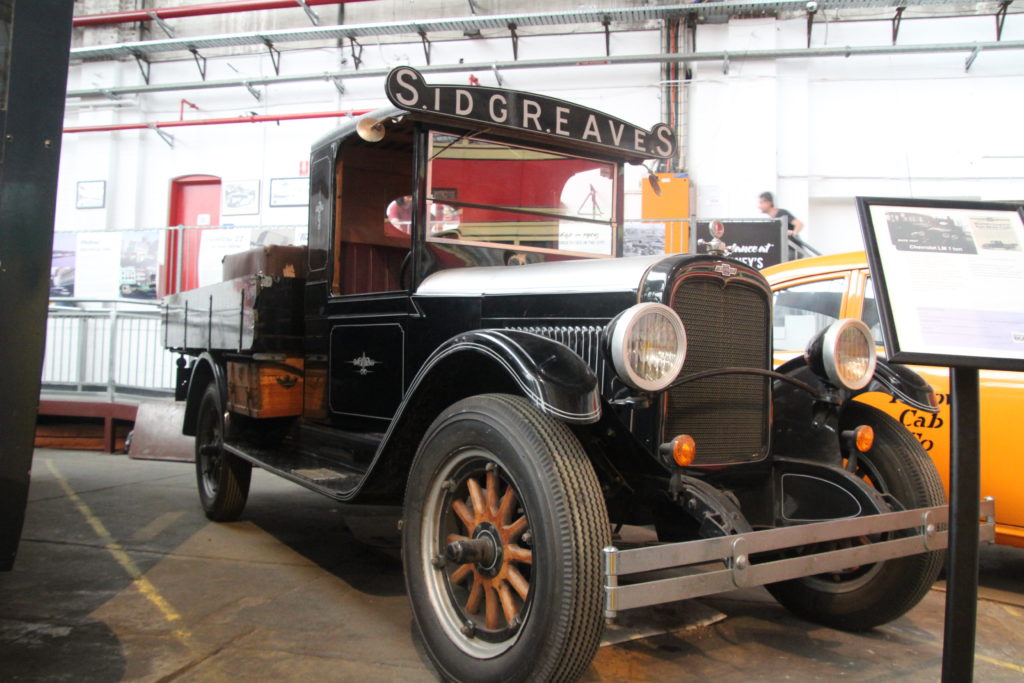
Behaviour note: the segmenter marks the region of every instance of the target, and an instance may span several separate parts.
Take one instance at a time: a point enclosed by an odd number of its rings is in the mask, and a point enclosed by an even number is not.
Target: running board
[[[363,479],[365,473],[295,448],[289,449],[287,444],[271,449],[263,448],[247,443],[235,443],[229,442],[224,444],[224,450],[275,474],[323,495],[339,501],[344,501]]]
[[[605,616],[613,620],[619,611],[692,598],[788,580],[945,548],[948,544],[948,528],[938,528],[949,523],[949,506],[940,506],[836,520],[642,548],[621,550],[613,546],[604,548]],[[798,551],[810,545],[846,539],[864,540],[865,536],[902,531],[899,537],[830,551],[813,552],[794,557],[751,563],[751,556],[788,550]],[[986,498],[980,503],[980,541],[995,541],[994,499]],[[619,585],[620,577],[667,569],[690,569],[687,575],[645,580]],[[697,566],[717,562],[723,563],[725,568],[713,569]]]

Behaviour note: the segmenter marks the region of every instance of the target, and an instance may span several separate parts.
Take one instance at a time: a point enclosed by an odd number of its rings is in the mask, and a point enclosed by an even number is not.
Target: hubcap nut
[[[475,636],[475,626],[470,622],[465,622],[460,629],[460,630],[463,635],[471,638]]]
[[[434,567],[439,569],[444,567],[446,565],[446,561],[444,557],[440,554],[436,554],[431,558],[431,563]]]

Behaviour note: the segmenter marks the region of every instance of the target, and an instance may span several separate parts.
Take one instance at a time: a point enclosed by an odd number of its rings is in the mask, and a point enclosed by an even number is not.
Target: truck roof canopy
[[[369,117],[380,121],[401,116],[465,128],[492,130],[497,134],[524,139],[634,163],[653,158],[671,158],[676,150],[675,136],[670,126],[660,123],[647,130],[593,109],[558,99],[536,94],[493,87],[427,84],[420,73],[411,67],[399,67],[391,71],[386,82],[386,94],[393,105],[349,121],[314,144],[315,150],[358,133],[357,127],[360,120]]]

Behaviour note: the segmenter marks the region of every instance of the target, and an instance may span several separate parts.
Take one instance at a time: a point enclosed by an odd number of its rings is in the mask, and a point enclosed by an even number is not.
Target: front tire
[[[459,401],[436,419],[423,438],[410,472],[405,498],[403,548],[406,583],[417,625],[431,660],[446,679],[458,681],[572,681],[581,675],[596,653],[603,629],[603,593],[600,550],[611,542],[608,521],[599,481],[581,445],[566,425],[544,415],[519,396],[485,395]]]
[[[221,522],[235,521],[239,518],[246,504],[250,484],[252,464],[224,451],[225,419],[220,393],[214,381],[207,386],[200,403],[195,442],[195,459],[198,489],[201,503],[207,517],[211,520]]]
[[[903,615],[920,601],[937,578],[944,559],[944,552],[937,551],[894,559],[830,574],[824,574],[768,585],[767,589],[782,605],[799,617],[834,628],[851,631],[864,631],[889,622]],[[918,441],[898,421],[873,407],[854,402],[847,406],[842,416],[840,428],[845,431],[865,424],[874,428],[875,438],[872,448],[867,453],[857,453],[853,471],[881,492],[892,496],[908,509],[944,505],[946,500],[941,481],[933,463]]]

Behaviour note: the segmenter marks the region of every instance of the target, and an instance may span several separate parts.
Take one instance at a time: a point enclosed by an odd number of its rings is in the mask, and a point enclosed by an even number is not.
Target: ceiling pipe
[[[841,57],[949,53],[960,52],[974,54],[995,51],[1024,49],[1024,41],[983,42],[913,45],[847,46],[741,51],[714,51],[679,54],[651,54],[553,58],[546,59],[415,66],[424,74],[482,71],[587,66],[622,65],[655,63],[732,62],[749,60],[798,59],[817,57]],[[351,71],[254,78],[72,90],[67,91],[67,97],[104,97],[115,99],[123,95],[279,84],[322,80],[329,82],[348,79],[386,76],[391,69],[377,68]]]
[[[533,13],[513,13],[498,15],[475,15],[434,19],[407,20],[255,31],[93,45],[71,48],[71,60],[117,59],[140,56],[150,60],[155,54],[250,45],[261,49],[269,41],[276,46],[291,42],[334,41],[353,39],[377,39],[384,36],[405,36],[416,42],[439,32],[476,35],[488,30],[495,36],[509,36],[512,41],[512,54],[517,57],[518,30],[537,28],[550,35],[552,26],[591,24],[603,26],[608,20],[617,25],[641,25],[652,22],[688,17],[700,22],[725,21],[733,17],[774,16],[779,13],[805,12],[806,0],[743,0],[719,2],[689,2],[685,4],[655,5]],[[865,8],[920,7],[949,4],[951,0],[816,0],[819,15],[828,10],[856,7]]]
[[[237,117],[216,118],[181,121],[145,122],[74,127],[63,128],[63,134],[155,129],[195,126],[220,125],[247,123],[260,123],[325,118],[336,118],[358,116],[366,113],[370,110],[343,110],[345,111],[313,112],[273,115],[257,115]]]
[[[185,98],[180,99],[179,114],[179,120],[184,120],[184,110],[186,105],[194,110],[199,111],[199,107]]]
[[[303,4],[295,0],[236,0],[176,7],[156,8],[109,13],[75,16],[72,23],[76,27],[110,25],[135,22],[147,22],[157,19],[161,20],[253,11],[292,8],[301,9]],[[344,4],[368,0],[305,0],[305,4],[311,6]]]

